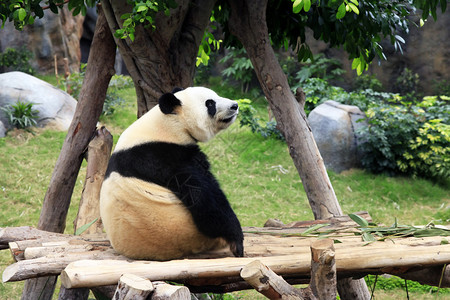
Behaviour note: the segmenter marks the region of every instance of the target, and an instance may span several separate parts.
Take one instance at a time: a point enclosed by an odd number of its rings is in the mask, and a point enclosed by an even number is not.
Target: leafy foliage
[[[31,65],[29,61],[33,58],[33,54],[24,47],[18,49],[10,48],[6,48],[4,52],[0,54],[0,66],[8,70],[21,71],[30,74],[34,74],[35,72],[34,68]]]
[[[37,124],[38,111],[33,108],[34,103],[27,103],[20,101],[18,101],[14,104],[1,108],[4,112],[9,120],[10,124],[18,129],[24,129]]]
[[[158,12],[164,12],[168,17],[171,8],[175,8],[179,5],[173,0],[149,1],[133,0],[129,0],[128,3],[131,4],[132,10],[131,12],[120,16],[123,21],[122,28],[119,29],[113,34],[117,37],[122,39],[129,38],[133,42],[135,38],[135,28],[137,24],[142,24],[145,28],[149,28],[156,29],[154,22],[155,17]]]
[[[253,65],[247,55],[246,51],[242,48],[239,49],[232,47],[227,49],[228,51],[224,57],[219,62],[226,65],[228,61],[232,63],[222,71],[222,75],[223,75],[227,78],[231,78],[235,80],[241,84],[241,91],[246,92],[248,91],[249,85],[254,75]]]
[[[437,179],[448,179],[450,175],[450,122],[450,98],[444,96],[440,98],[436,97],[425,97],[423,101],[416,105],[410,104],[402,105],[402,103],[373,105],[368,109],[367,114],[369,125],[360,129],[360,133],[364,142],[360,147],[364,154],[362,163],[365,168],[374,172],[387,172],[391,174],[403,173]],[[397,96],[397,100],[401,100],[401,96]]]
[[[103,108],[102,115],[109,115],[113,114],[118,107],[122,106],[125,102],[123,98],[119,96],[118,91],[129,87],[133,85],[131,78],[129,76],[119,75],[114,75],[111,79],[107,92]],[[86,65],[82,65],[80,72],[75,72],[70,74],[67,78],[59,79],[58,82],[57,87],[64,90],[77,100],[80,93],[84,78],[85,74],[85,69]]]
[[[284,140],[284,138],[280,131],[276,127],[277,123],[274,119],[268,121],[263,125],[261,125],[261,119],[255,116],[256,112],[255,108],[251,104],[251,100],[247,99],[238,99],[239,107],[239,111],[240,125],[241,127],[246,126],[250,127],[251,131],[260,135],[265,138],[274,137],[280,140]]]
[[[68,3],[69,10],[72,10],[73,15],[77,15],[81,13],[85,15],[88,7],[93,7],[98,0],[72,0],[68,1],[64,0],[48,0],[44,2],[37,0],[8,0],[0,2],[0,18],[2,22],[2,28],[7,20],[14,22],[16,29],[21,30],[28,24],[34,24],[35,18],[42,18],[44,15],[44,10],[49,9],[54,13],[58,14],[58,8],[62,8],[65,3]],[[41,6],[43,3],[48,5]]]

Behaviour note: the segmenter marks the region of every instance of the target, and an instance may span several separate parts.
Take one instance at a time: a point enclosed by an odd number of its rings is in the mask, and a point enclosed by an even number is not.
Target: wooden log
[[[107,167],[112,148],[113,138],[109,131],[102,127],[96,131],[94,138],[89,142],[87,156],[88,160],[86,173],[86,177],[81,197],[77,216],[74,222],[74,232],[76,232],[79,228],[96,220],[93,224],[88,227],[82,234],[101,234],[103,231],[103,227],[100,216],[99,200],[101,187]]]
[[[150,294],[154,289],[153,284],[148,280],[138,276],[131,274],[126,273],[121,276],[115,293],[112,299],[119,300],[126,300],[130,299],[137,300],[145,300]]]
[[[84,248],[86,251],[102,249],[110,249],[110,242],[107,240],[105,235],[91,235],[82,237],[70,235],[62,235],[59,237],[53,237],[49,240],[45,239],[30,240],[18,241],[9,243],[11,253],[16,262],[25,259],[25,251],[33,251],[35,258],[39,255],[44,256],[52,253],[49,252],[57,252],[59,247],[66,250],[64,251],[70,252],[72,248],[77,249]],[[43,247],[48,247],[49,254],[41,250],[30,250],[33,248],[40,248]],[[54,246],[55,250],[51,250]]]
[[[76,289],[60,289],[59,295],[58,296],[58,300],[77,300],[88,299],[89,295],[89,289],[83,288],[80,288]]]
[[[300,291],[296,289],[285,281],[281,276],[279,276],[269,268],[258,260],[254,260],[248,264],[243,267],[240,273],[240,276],[251,285],[254,289],[268,298],[273,300],[278,299],[286,298],[294,300],[297,299],[302,300],[304,299]]]
[[[184,286],[178,286],[170,285],[164,282],[158,281],[153,283],[155,288],[154,292],[152,295],[151,300],[190,300],[191,298],[190,292],[188,288]]]
[[[87,287],[111,284],[117,282],[125,270],[130,273],[146,278],[152,281],[161,280],[181,280],[192,278],[217,278],[233,276],[238,276],[241,268],[255,259],[253,258],[221,258],[217,259],[173,260],[164,262],[148,261],[138,261],[130,262],[105,260],[103,264],[99,261],[80,260],[69,264],[61,274],[62,283],[69,288],[86,286]],[[307,253],[294,256],[287,256],[265,257],[257,258],[276,271],[283,270],[285,274],[304,273],[308,273],[310,266],[310,254]]]
[[[398,274],[399,277],[409,280],[417,281],[421,284],[425,284],[438,287],[445,288],[450,288],[450,265],[445,265],[441,266],[435,266],[428,268],[422,268],[404,273],[402,274]]]
[[[300,253],[296,255],[291,255],[251,258],[225,258],[210,260],[201,259],[191,260],[176,260],[164,262],[138,262],[110,261],[106,260],[100,261],[77,261],[68,265],[61,275],[61,280],[66,287],[87,287],[112,284],[118,281],[124,270],[151,280],[183,280],[187,278],[206,278],[211,277],[215,278],[238,275],[241,268],[255,259],[259,260],[279,275],[308,274],[310,269],[311,253]],[[336,250],[336,266],[338,274],[347,275],[357,273],[365,274],[370,273],[388,273],[393,274],[405,272],[409,269],[419,265],[426,266],[441,265],[450,262],[450,247],[443,245],[427,247],[410,247],[406,252],[402,247],[399,252],[394,246],[388,249],[378,249],[355,252],[354,248]]]
[[[127,260],[127,258],[118,254],[112,250],[95,250],[87,252],[81,252],[61,253],[33,259],[20,261],[5,268],[2,274],[3,282],[18,281],[33,278],[51,275],[59,275],[69,263],[79,260],[86,259],[96,259],[119,260],[117,259]],[[118,280],[110,284],[117,283],[119,278],[116,279]]]
[[[67,237],[67,235],[40,230],[33,227],[27,226],[23,226],[21,227],[12,227],[0,228],[0,249],[8,249],[10,242],[21,241],[25,240],[48,239],[56,239],[61,238],[63,239]]]
[[[312,292],[318,300],[336,299],[337,291],[336,286],[337,282],[335,256],[335,250],[333,246],[333,240],[328,239],[314,241],[311,245],[311,279],[310,288]]]

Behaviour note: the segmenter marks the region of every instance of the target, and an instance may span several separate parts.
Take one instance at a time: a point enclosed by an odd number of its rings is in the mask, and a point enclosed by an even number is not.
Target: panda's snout
[[[229,108],[232,110],[238,110],[239,107],[237,103],[235,103]]]

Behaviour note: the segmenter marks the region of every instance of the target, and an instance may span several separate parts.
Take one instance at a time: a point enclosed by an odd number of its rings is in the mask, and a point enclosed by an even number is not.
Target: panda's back
[[[111,157],[101,192],[100,206],[103,223],[113,246],[118,252],[132,258],[164,260],[183,256],[225,246],[225,241],[221,238],[208,237],[199,231],[190,212],[177,193],[177,185],[182,185],[180,174],[188,174],[199,177],[208,175],[209,164],[206,158],[197,145],[191,145],[187,146],[160,142],[150,142],[115,152]]]

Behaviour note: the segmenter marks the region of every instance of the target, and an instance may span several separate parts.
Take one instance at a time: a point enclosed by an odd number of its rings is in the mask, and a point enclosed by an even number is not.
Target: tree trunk
[[[287,142],[291,156],[302,180],[311,208],[316,219],[322,219],[343,214],[326,171],[323,161],[314,139],[303,108],[296,100],[288,84],[287,79],[278,62],[270,42],[266,20],[266,12],[267,1],[253,0],[228,0],[232,10],[229,23],[230,30],[243,44],[251,60],[262,88],[268,100],[270,107]],[[364,280],[357,282],[345,282],[346,287],[342,289],[340,281],[337,285],[342,299],[368,299],[370,296]],[[347,298],[347,291],[351,292]]]
[[[135,84],[138,106],[138,113],[139,117],[152,108],[163,93],[172,91],[174,87],[187,87],[192,85],[195,71],[196,56],[206,27],[209,23],[211,12],[216,0],[197,0],[192,1],[184,0],[177,2],[179,7],[172,9],[169,17],[160,12],[155,19],[156,31],[141,25],[136,25],[135,39],[132,43],[131,39],[115,39],[126,66]],[[104,0],[102,3],[111,31],[114,32],[122,26],[124,20],[120,18],[123,14],[130,12],[131,8],[125,1],[118,1]]]
[[[100,9],[93,41],[83,84],[76,110],[54,170],[49,187],[45,196],[38,225],[38,229],[54,232],[63,232],[66,225],[66,218],[73,190],[85,150],[94,131],[103,106],[107,88],[111,77],[114,73],[115,44],[101,9]],[[56,281],[56,277],[52,278],[42,278],[26,282],[22,295],[22,299],[51,299]]]

